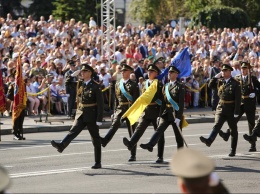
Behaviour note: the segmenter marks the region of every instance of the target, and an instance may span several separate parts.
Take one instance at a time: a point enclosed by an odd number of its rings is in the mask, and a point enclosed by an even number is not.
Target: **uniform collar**
[[[88,84],[91,80],[92,79],[89,80],[83,83],[85,83],[85,85],[89,85]]]

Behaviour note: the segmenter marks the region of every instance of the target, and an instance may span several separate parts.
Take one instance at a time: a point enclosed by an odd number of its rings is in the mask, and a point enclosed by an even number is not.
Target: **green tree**
[[[185,1],[184,5],[187,10],[190,10],[187,14],[186,16],[191,16],[195,14],[198,11],[205,8],[207,6],[227,6],[233,8],[240,8],[244,10],[247,14],[249,18],[249,25],[254,26],[260,21],[260,11],[259,13],[260,5],[260,1],[258,0],[185,0]]]
[[[90,0],[92,1],[86,0],[56,0],[52,3],[54,4],[55,8],[52,13],[55,18],[58,18],[62,20],[68,20],[72,18],[73,18],[78,21],[80,20],[84,22],[88,22],[89,21],[89,17],[94,17],[97,22],[100,23],[100,7],[101,9],[100,2],[102,0]]]
[[[132,0],[130,6],[130,13],[133,18],[133,19],[137,19],[142,21],[145,22],[150,22],[152,21],[156,23],[163,23],[167,22],[172,19],[174,19],[183,15],[186,11],[186,10],[183,6],[183,4],[184,0]]]
[[[209,28],[225,28],[223,27],[236,28],[247,27],[249,24],[249,20],[248,16],[245,11],[239,8],[233,8],[226,6],[222,6],[216,5],[218,6],[206,6],[205,8],[201,9],[195,14],[194,15],[192,19],[192,25],[201,25],[205,26]]]
[[[52,5],[52,0],[33,0],[32,4],[30,6],[27,11],[27,15],[32,15],[32,16],[35,20],[39,20],[40,16],[44,16],[46,21],[47,20],[48,20],[49,15],[53,14],[52,13],[52,10],[55,8],[53,4]]]

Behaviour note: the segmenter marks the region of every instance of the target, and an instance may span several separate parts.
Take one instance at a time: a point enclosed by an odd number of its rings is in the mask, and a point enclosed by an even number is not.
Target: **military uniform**
[[[220,99],[216,110],[215,119],[215,124],[209,137],[208,138],[200,137],[200,140],[204,143],[209,147],[213,142],[218,134],[223,125],[226,120],[231,130],[231,134],[232,138],[231,143],[231,152],[228,156],[235,156],[238,138],[237,123],[235,118],[234,115],[239,115],[240,110],[241,98],[241,87],[239,82],[234,79],[235,78],[230,77],[226,83],[225,79],[220,79],[214,78],[210,80],[209,85],[210,88],[215,88],[219,85],[220,86],[218,90],[218,95]],[[223,63],[222,67],[222,71],[225,70],[234,70],[228,65]]]
[[[99,128],[95,122],[102,122],[103,116],[103,98],[101,90],[100,85],[96,83],[91,79],[87,84],[82,81],[80,81],[78,90],[77,94],[79,102],[78,108],[76,112],[75,120],[70,130],[68,135],[60,142],[62,143],[57,143],[54,141],[51,142],[53,147],[57,148],[57,150],[61,153],[70,143],[86,126],[91,136],[92,142],[94,146],[94,150],[95,160],[96,163],[92,168],[96,168],[96,164],[101,168],[101,145],[100,141]],[[88,70],[95,71],[88,65],[86,64],[82,66],[82,71]]]
[[[74,117],[75,116],[76,104],[76,99],[77,81],[77,77],[72,77],[71,74],[75,73],[71,69],[65,73],[65,80],[66,78],[65,84],[66,90],[66,94],[69,94],[68,101],[68,105],[67,109],[68,111],[67,115],[70,117]],[[72,63],[70,63],[70,65],[75,65]]]
[[[137,83],[132,81],[133,80],[128,79],[123,85],[127,93],[132,96],[133,101],[128,100],[125,96],[120,89],[120,82],[116,83],[115,88],[116,93],[115,104],[115,110],[114,112],[112,124],[108,132],[105,136],[104,138],[101,138],[101,142],[103,147],[104,147],[109,143],[120,126],[121,124],[121,118],[122,116],[135,101],[139,96],[139,88]],[[135,125],[131,126],[128,120],[126,120],[126,122],[128,130],[130,137],[132,136],[135,129]],[[128,70],[133,71],[133,69],[129,66],[125,64],[124,63],[122,70],[120,71]],[[136,145],[131,151],[131,157],[135,159],[136,153]]]
[[[129,148],[127,149],[132,150],[142,136],[145,131],[151,122],[153,125],[155,130],[156,130],[158,126],[157,119],[159,116],[160,110],[160,106],[158,103],[158,99],[161,103],[162,99],[162,90],[163,86],[161,81],[158,81],[157,88],[157,90],[151,102],[146,108],[143,115],[141,116],[140,121],[133,135],[130,140],[129,142],[127,138],[123,139],[124,144]],[[158,144],[158,158],[157,162],[159,163],[163,162],[163,156],[165,140],[164,137],[164,133],[160,138]],[[159,75],[160,71],[157,66],[153,65],[149,65],[148,67],[148,71],[157,71]],[[145,80],[147,81],[143,83],[143,87],[142,93],[144,93],[146,89],[146,82],[148,82],[148,87],[153,82],[149,83],[149,80]]]
[[[46,70],[42,69],[44,68],[39,68],[35,67],[33,68],[32,68],[29,74],[29,77],[38,75],[42,74],[40,75],[46,76],[47,74]]]
[[[250,96],[251,93],[256,93],[256,89],[257,87],[260,91],[260,83],[255,76],[250,76],[249,74],[246,76],[239,75],[234,78],[239,82],[240,82],[241,88],[241,93],[242,97],[241,101],[240,110],[239,116],[235,119],[237,123],[245,112],[248,121],[249,133],[250,134],[252,134],[253,129],[255,125],[255,120],[256,104],[256,100],[255,96]],[[228,129],[227,133],[223,133],[220,129],[219,135],[226,141],[227,141],[230,135],[230,130]],[[241,66],[243,68],[250,68],[250,64],[243,62]],[[249,151],[256,151],[255,143],[250,145],[252,146],[251,147]]]
[[[184,104],[185,90],[184,85],[180,82],[176,80],[172,86],[171,83],[168,89],[171,97],[175,102],[176,102],[179,107],[178,111],[174,109],[172,105],[168,100],[166,96],[165,87],[164,85],[162,92],[163,94],[163,98],[160,116],[160,121],[157,129],[147,144],[141,144],[140,147],[149,151],[152,151],[154,147],[160,138],[164,133],[164,131],[169,127],[167,126],[172,125],[176,140],[178,149],[182,147],[183,147],[184,144],[183,139],[177,126],[175,122],[177,117],[180,121],[179,128],[182,129],[182,119],[184,108]],[[169,68],[169,72],[175,72],[179,74],[180,72],[176,67],[172,66]]]
[[[20,114],[14,122],[13,124],[13,128],[12,132],[14,135],[13,139],[16,140],[25,140],[25,137],[23,137],[23,125],[25,114],[25,109],[23,109]],[[14,100],[14,91],[15,83],[11,83],[8,88],[7,94],[7,98],[13,102]]]

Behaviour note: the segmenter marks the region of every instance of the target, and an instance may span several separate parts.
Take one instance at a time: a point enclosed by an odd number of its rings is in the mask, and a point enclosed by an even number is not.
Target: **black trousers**
[[[159,140],[163,135],[165,131],[168,127],[169,125],[173,125],[172,126],[174,132],[177,145],[177,147],[178,149],[183,147],[184,145],[184,143],[182,137],[176,124],[174,121],[167,121],[169,120],[165,117],[161,117],[160,120],[159,124],[157,129],[151,138],[148,144],[150,144],[153,148],[156,145]],[[182,126],[182,120],[179,125]],[[180,127],[181,131],[183,129]]]
[[[222,112],[216,113],[215,118],[215,125],[214,125],[211,133],[209,137],[209,140],[213,142],[217,136],[223,125],[227,120],[228,125],[231,130],[231,138],[232,136],[231,143],[231,149],[234,151],[236,151],[238,137],[237,124],[236,118],[235,118],[233,114],[227,115],[229,114],[224,114]]]
[[[154,130],[156,130],[158,126],[156,117],[155,119],[150,119],[143,116],[140,121],[140,122],[136,128],[134,133],[130,140],[130,144],[134,146],[136,146],[136,145],[144,133],[148,126],[152,123],[154,127]],[[159,139],[158,144],[158,157],[163,158],[164,148],[165,143],[164,132]]]
[[[126,111],[122,111],[119,113],[115,112],[114,115],[113,121],[111,126],[107,134],[105,135],[104,140],[105,142],[109,143],[112,139],[115,134],[121,125],[121,119],[122,115],[126,112],[127,109],[124,110]],[[131,137],[133,134],[135,130],[135,123],[132,127],[130,124],[129,120],[126,119],[127,128],[128,128],[129,137]],[[134,156],[136,155],[136,147],[135,145],[134,149],[131,150],[131,155]]]
[[[61,143],[65,149],[68,146],[72,140],[77,137],[82,130],[83,130],[86,126],[91,136],[93,147],[94,145],[94,150],[95,162],[101,162],[101,145],[99,132],[99,128],[96,124],[96,122],[86,122],[84,121],[82,116],[75,120],[74,122],[70,130],[69,129],[69,134],[63,139]]]
[[[243,114],[245,113],[248,121],[249,133],[249,135],[251,135],[255,125],[255,108],[252,108],[252,110],[245,110],[245,106],[244,104],[240,106],[240,112],[238,117],[236,118],[235,119],[237,123],[238,123]],[[255,143],[250,145],[253,147],[255,147],[256,144]],[[230,129],[227,130],[230,131]]]
[[[19,116],[15,121],[13,125],[13,134],[18,135],[24,134],[23,133],[23,125],[25,114],[25,110],[23,109]]]

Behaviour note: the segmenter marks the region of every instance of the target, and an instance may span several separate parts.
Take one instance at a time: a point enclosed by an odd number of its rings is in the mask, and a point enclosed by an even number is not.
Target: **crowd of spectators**
[[[11,14],[7,14],[7,18],[0,18],[0,61],[6,92],[10,84],[14,82],[14,72],[17,62],[18,53],[21,52],[22,67],[26,85],[27,92],[32,93],[38,93],[50,85],[51,91],[52,112],[56,114],[66,114],[66,106],[67,100],[64,75],[69,68],[69,61],[73,60],[75,64],[76,69],[80,69],[80,64],[87,63],[93,67],[96,73],[95,80],[103,85],[103,89],[121,79],[120,68],[121,70],[120,61],[126,60],[126,63],[135,69],[130,78],[139,83],[140,90],[146,75],[146,68],[148,64],[160,59],[156,64],[162,70],[170,65],[175,56],[182,51],[185,47],[189,47],[189,51],[191,60],[192,72],[190,76],[181,79],[186,86],[185,108],[193,108],[211,106],[211,91],[205,84],[208,80],[219,72],[222,63],[229,64],[233,67],[232,76],[240,74],[240,65],[241,61],[248,61],[252,67],[252,73],[260,80],[260,34],[256,28],[246,27],[248,28],[234,29],[227,28],[221,29],[209,29],[203,26],[198,28],[186,28],[182,33],[177,24],[174,29],[168,24],[159,28],[153,24],[135,27],[128,23],[124,26],[117,26],[110,34],[116,46],[116,51],[114,57],[109,53],[101,54],[101,44],[103,32],[105,29],[97,25],[92,16],[87,24],[72,18],[68,21],[55,20],[51,14],[47,20],[42,16],[39,21],[34,20],[31,15],[25,18],[12,19]],[[28,115],[37,115],[40,105],[42,113],[46,113],[48,108],[48,94],[45,92],[37,96],[28,96]],[[8,116],[10,112],[12,103],[7,100],[7,110],[4,115]],[[107,100],[111,99],[108,93],[105,93],[105,103],[111,105]],[[109,43],[105,41],[104,47],[109,46]],[[109,56],[112,62],[108,65]]]

